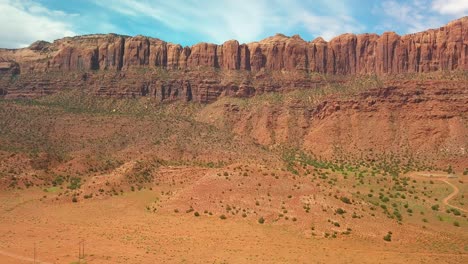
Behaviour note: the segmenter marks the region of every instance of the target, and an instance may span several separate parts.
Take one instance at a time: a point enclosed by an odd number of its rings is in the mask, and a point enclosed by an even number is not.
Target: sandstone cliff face
[[[466,119],[468,115],[468,92],[465,81],[429,80],[399,80],[385,82],[381,87],[360,92],[354,96],[346,97],[331,95],[325,96],[315,103],[307,99],[307,96],[295,97],[284,96],[274,101],[262,100],[250,105],[228,98],[209,105],[198,116],[198,120],[230,129],[240,135],[251,137],[258,143],[264,145],[281,145],[297,147],[330,158],[341,152],[350,154],[371,153],[403,153],[407,151],[418,157],[428,157],[439,159],[444,156],[461,157],[466,160],[468,145],[468,129]]]
[[[228,41],[221,45],[202,43],[183,48],[179,45],[168,43],[161,40],[142,36],[130,37],[113,35],[92,35],[61,39],[51,44],[42,42],[33,44],[27,49],[43,54],[47,46],[47,56],[38,58],[45,65],[41,69],[70,71],[77,70],[102,70],[128,68],[136,66],[161,67],[172,69],[188,69],[200,67],[209,67],[227,70],[284,70],[291,71],[298,70],[334,74],[347,74],[425,72],[441,70],[468,69],[468,17],[464,17],[440,28],[403,36],[390,32],[385,33],[380,36],[373,34],[345,34],[326,42],[320,38],[310,42],[305,41],[298,36],[288,37],[280,34],[257,42],[241,45],[235,40]],[[30,61],[21,59],[21,51],[3,50],[0,53],[1,58],[9,57],[20,64],[22,69],[27,68]],[[19,56],[8,56],[8,53],[15,53]]]
[[[184,47],[157,39],[141,36],[129,37],[112,34],[104,35],[91,35],[60,39],[53,43],[41,42],[34,43],[28,48],[16,50],[0,50],[0,75],[20,75],[28,79],[27,74],[34,74],[35,79],[45,79],[44,75],[59,73],[63,75],[85,72],[80,78],[84,81],[90,79],[86,72],[114,72],[119,78],[123,76],[137,80],[147,71],[154,71],[160,69],[166,71],[198,71],[202,70],[239,71],[251,72],[257,76],[261,76],[261,72],[318,73],[336,75],[419,73],[424,72],[459,70],[468,70],[468,16],[454,21],[441,28],[403,36],[388,31],[380,36],[373,34],[344,34],[327,42],[320,38],[308,42],[297,36],[289,37],[279,34],[261,41],[247,44],[240,44],[234,40],[228,41],[220,45],[205,43],[200,43],[190,47]],[[199,75],[193,84],[200,83],[202,88],[208,86],[205,97],[229,92],[210,88],[220,86],[203,84],[209,76]],[[126,89],[137,89],[144,84],[129,81],[121,92],[124,95]],[[8,77],[3,78],[2,90],[17,89],[17,85],[5,82]],[[144,76],[150,78],[157,79],[150,82],[161,81],[160,76]],[[274,90],[274,87],[264,87],[265,90]],[[235,90],[241,90],[241,86],[236,84]],[[232,85],[223,85],[230,90]],[[103,83],[105,87],[111,83]]]

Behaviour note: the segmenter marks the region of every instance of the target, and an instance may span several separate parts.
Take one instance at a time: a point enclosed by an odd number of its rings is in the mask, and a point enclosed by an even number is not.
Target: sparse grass
[[[54,186],[52,187],[51,187],[44,189],[45,192],[52,193],[57,193],[60,189],[58,187]]]

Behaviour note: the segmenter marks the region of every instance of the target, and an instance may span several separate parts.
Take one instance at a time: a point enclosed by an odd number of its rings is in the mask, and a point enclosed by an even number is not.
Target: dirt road
[[[447,206],[457,209],[463,212],[467,213],[468,211],[459,207],[449,204],[448,201],[454,197],[459,193],[459,190],[457,186],[455,185],[454,185],[448,181],[443,179],[438,179],[444,182],[453,188],[454,191],[449,195],[443,199],[443,203]]]
[[[463,212],[468,213],[468,211],[462,208],[449,204],[449,200],[450,200],[456,196],[459,192],[459,188],[455,185],[451,183],[447,180],[448,175],[444,174],[440,174],[418,173],[411,176],[415,177],[414,176],[426,178],[430,178],[432,180],[436,180],[441,181],[445,183],[450,186],[453,190],[453,192],[443,199],[443,204],[446,206],[451,207]]]

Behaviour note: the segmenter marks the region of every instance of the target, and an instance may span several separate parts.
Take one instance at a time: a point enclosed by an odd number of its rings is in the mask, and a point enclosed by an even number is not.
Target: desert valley
[[[291,37],[280,34],[244,45],[233,39],[220,45],[201,43],[186,47],[150,37],[98,34],[62,38],[52,42],[38,41],[25,48],[0,50],[0,235],[0,263],[467,263],[468,256],[468,17],[463,17],[438,28],[401,36],[392,32],[381,34],[344,34],[327,41],[319,38],[308,42],[297,35]]]

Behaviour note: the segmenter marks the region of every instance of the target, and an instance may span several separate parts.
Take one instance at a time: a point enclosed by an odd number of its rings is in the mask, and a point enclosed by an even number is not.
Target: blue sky
[[[50,41],[67,36],[96,33],[115,33],[129,35],[145,35],[188,46],[201,42],[210,42],[220,44],[229,39],[236,39],[243,43],[256,41],[278,33],[289,35],[300,34],[306,41],[321,36],[328,40],[337,35],[349,32],[356,33],[394,31],[400,34],[412,33],[441,26],[454,19],[468,15],[468,0],[298,0],[0,0],[0,47],[9,48],[24,47],[38,39]]]

